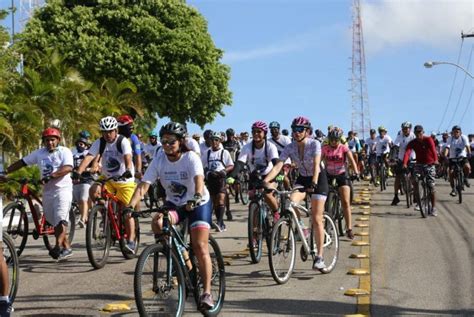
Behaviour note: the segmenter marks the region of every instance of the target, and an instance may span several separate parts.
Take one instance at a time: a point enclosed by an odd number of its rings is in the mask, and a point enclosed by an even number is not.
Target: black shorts
[[[318,187],[316,191],[312,194],[327,196],[329,191],[328,184],[328,182],[325,169],[321,169],[318,179]],[[297,185],[303,186],[305,190],[309,188],[311,186],[312,182],[312,176],[300,176],[302,175],[298,176],[295,182],[295,186],[299,186]]]
[[[397,160],[394,171],[395,171],[395,175],[402,175],[403,173],[403,162],[401,160]]]
[[[465,166],[464,165],[469,163],[468,159],[466,157],[462,158],[462,159],[460,163],[461,167]],[[449,167],[452,168],[456,165],[455,159],[449,159]]]
[[[343,186],[350,186],[350,181],[348,176],[347,173],[341,173],[343,174],[335,175],[331,175],[329,174],[327,175],[329,184],[333,182],[333,180],[335,180],[338,188],[342,187]]]
[[[213,176],[213,174],[209,174],[207,179],[206,182],[207,187],[209,191],[210,195],[216,195],[222,193],[226,194],[226,178],[221,176]]]

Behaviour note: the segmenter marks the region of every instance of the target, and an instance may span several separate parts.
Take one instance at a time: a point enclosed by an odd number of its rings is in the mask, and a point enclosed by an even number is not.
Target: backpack
[[[117,149],[120,154],[124,153],[123,152],[122,147],[122,142],[124,138],[124,136],[119,134],[116,143]],[[101,158],[103,153],[105,150],[106,144],[106,140],[102,137],[100,139],[99,155]]]

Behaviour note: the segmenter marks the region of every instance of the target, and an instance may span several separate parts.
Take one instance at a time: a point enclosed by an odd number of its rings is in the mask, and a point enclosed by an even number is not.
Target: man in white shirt
[[[453,169],[456,164],[456,160],[461,160],[461,166],[463,167],[464,175],[464,184],[468,187],[470,187],[470,184],[468,180],[471,170],[468,158],[471,154],[471,150],[469,142],[467,136],[462,134],[461,127],[456,124],[452,129],[452,135],[448,139],[445,151],[445,155],[448,155],[449,151],[449,161],[450,159],[449,168],[449,176],[452,190],[450,194],[453,197],[457,195],[457,193],[454,187]]]

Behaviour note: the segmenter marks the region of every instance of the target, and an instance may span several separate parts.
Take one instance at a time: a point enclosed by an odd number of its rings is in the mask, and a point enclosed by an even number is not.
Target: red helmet
[[[130,124],[132,124],[134,122],[133,118],[129,115],[121,115],[117,117],[117,119],[119,126],[124,126]]]
[[[310,120],[305,117],[300,116],[293,119],[291,126],[292,128],[302,126],[300,127],[310,128],[311,126]]]
[[[46,128],[42,133],[42,138],[51,137],[51,136],[56,137],[59,139],[61,138],[61,135],[59,130],[58,129],[49,127],[50,128]]]

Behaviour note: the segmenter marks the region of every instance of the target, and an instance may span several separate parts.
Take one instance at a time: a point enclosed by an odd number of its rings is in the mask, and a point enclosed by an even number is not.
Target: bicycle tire
[[[380,163],[382,164],[380,168],[380,187],[382,193],[385,189],[385,170],[384,163]]]
[[[101,205],[96,205],[91,210],[89,214],[89,219],[86,228],[86,248],[89,261],[95,269],[99,269],[105,266],[109,255],[111,243],[111,234],[110,221],[105,206]],[[98,244],[96,251],[96,244]]]
[[[428,209],[427,211],[425,203],[426,197],[426,190],[424,184],[424,182],[420,180],[419,179],[417,183],[418,189],[418,204],[422,218],[426,218],[428,214]]]
[[[256,202],[251,202],[249,206],[248,225],[248,239],[249,251],[252,263],[256,264],[260,262],[262,256],[263,242],[263,227],[261,211],[259,204]]]
[[[335,197],[337,198],[336,201],[334,208],[336,209],[334,213],[337,215],[337,219],[334,221],[337,221],[338,231],[340,236],[344,236],[346,232],[346,222],[343,211],[341,201],[339,197]]]
[[[74,202],[71,206],[69,213],[68,233],[68,238],[70,245],[71,243],[72,245],[75,234],[76,220],[76,211],[78,215],[79,214],[80,214],[78,207]]]
[[[9,299],[12,304],[15,299],[17,293],[19,282],[19,261],[16,248],[14,243],[10,236],[5,232],[2,233],[3,245],[3,255],[8,268],[9,288]]]
[[[210,235],[209,238],[209,250],[212,264],[211,285],[211,293],[214,300],[214,307],[209,310],[204,310],[200,309],[200,312],[205,316],[217,316],[221,311],[224,302],[226,289],[224,260],[217,241]],[[203,292],[203,289],[196,258],[192,250],[190,251],[193,265],[192,274],[194,289],[194,298],[199,309],[200,303],[200,298]]]
[[[23,206],[16,202],[12,202],[6,206],[3,211],[3,224],[5,224],[8,219],[8,224],[6,228],[4,226],[4,230],[10,235],[10,237],[13,241],[16,248],[18,257],[22,254],[27,242],[29,232],[28,225],[29,227],[28,218],[24,206]],[[19,218],[15,218],[18,214]]]
[[[248,187],[248,183],[246,180],[242,180],[244,181],[240,182],[240,191],[239,189],[240,197],[240,201],[241,201],[243,205],[247,205],[249,202]]]
[[[135,244],[135,248],[133,253],[130,252],[126,247],[127,241],[124,237],[124,234],[125,230],[123,230],[122,237],[119,242],[120,249],[122,254],[125,259],[132,259],[136,257],[138,253],[139,249],[140,237],[140,232],[139,219],[138,217],[134,217],[135,221],[135,241],[134,239]],[[124,227],[124,218],[122,222],[122,223]]]
[[[168,277],[167,268],[169,259],[165,247],[160,244],[153,244],[144,249],[139,257],[135,267],[134,276],[134,292],[136,305],[140,316],[153,316],[157,315],[164,316],[182,316],[185,307],[186,289],[185,279],[183,271],[175,254],[172,251],[171,256],[172,277]]]
[[[337,229],[335,224],[332,218],[325,212],[323,216],[324,226],[324,231],[325,233],[324,238],[323,249],[324,253],[323,253],[326,264],[326,268],[321,270],[322,273],[326,274],[331,272],[336,266],[339,254],[339,238]]]
[[[269,251],[269,259],[270,269],[273,279],[279,284],[284,284],[288,282],[294,269],[296,252],[296,244],[294,235],[290,220],[286,217],[277,220],[279,221],[274,225],[271,237]],[[280,255],[283,259],[288,258],[288,263],[281,264],[280,259]]]
[[[463,172],[461,168],[458,168],[457,175],[456,179],[457,179],[456,189],[458,193],[458,201],[460,205],[462,202],[463,180]]]

